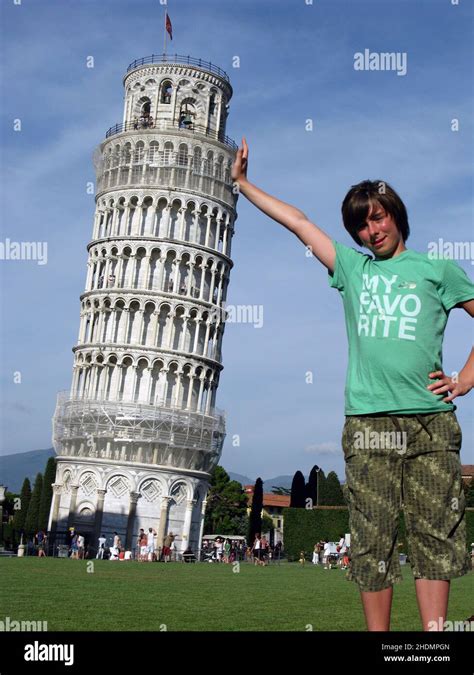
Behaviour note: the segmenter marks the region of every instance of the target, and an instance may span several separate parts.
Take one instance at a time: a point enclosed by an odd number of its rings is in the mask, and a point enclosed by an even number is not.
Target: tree
[[[16,503],[19,503],[20,495],[16,493],[14,493],[7,491],[5,494],[5,498],[3,503],[1,504],[3,511],[3,520],[5,523],[9,523],[16,513],[15,508],[14,509]]]
[[[327,505],[326,489],[327,479],[323,470],[320,468],[318,479],[318,493],[317,505]]]
[[[259,476],[255,483],[252,500],[251,509],[249,517],[249,522],[247,538],[248,543],[252,546],[256,534],[262,532],[262,520],[263,498],[263,481]]]
[[[316,506],[318,502],[317,498],[318,476],[319,467],[316,465],[311,469],[308,480],[306,484],[305,493],[306,499],[311,499],[312,506]]]
[[[305,494],[306,490],[305,481],[304,477],[301,471],[297,471],[294,475],[291,488],[291,492],[290,507],[295,508],[305,508]]]
[[[344,505],[345,503],[342,488],[339,480],[337,474],[332,470],[328,475],[325,482],[325,498],[324,505],[331,506]]]
[[[205,534],[226,534],[245,535],[247,526],[247,498],[240,483],[236,481],[231,481],[226,471],[220,466],[216,466],[211,473],[211,478],[207,500],[205,519]]]
[[[48,523],[53,493],[52,484],[55,480],[56,474],[56,457],[50,457],[47,462],[44,474],[43,484],[40,503],[39,514],[39,529],[47,530]]]
[[[41,473],[38,473],[36,477],[29,505],[24,528],[27,535],[33,534],[37,531],[39,523],[39,513],[43,481],[43,477]]]
[[[470,482],[464,486],[466,497],[466,507],[474,507],[474,478],[472,478]]]
[[[31,486],[29,478],[25,478],[21,489],[20,496],[19,508],[15,509],[13,521],[13,529],[19,533],[25,529],[25,523],[31,497]]]

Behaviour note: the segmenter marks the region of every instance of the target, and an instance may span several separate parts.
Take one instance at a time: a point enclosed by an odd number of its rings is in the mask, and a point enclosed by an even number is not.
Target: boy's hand
[[[444,371],[437,371],[429,373],[429,378],[439,378],[437,382],[427,385],[427,389],[431,390],[433,394],[437,395],[448,391],[452,393],[441,400],[447,403],[451,401],[458,396],[462,396],[468,393],[473,387],[473,385],[458,377],[456,381],[452,378],[444,374]]]
[[[242,147],[238,149],[235,160],[232,166],[231,173],[231,177],[234,181],[239,182],[239,180],[244,180],[247,178],[248,154],[248,147],[244,136],[242,139]]]

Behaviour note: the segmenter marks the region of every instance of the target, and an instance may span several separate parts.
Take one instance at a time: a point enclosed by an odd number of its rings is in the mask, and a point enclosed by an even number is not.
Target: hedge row
[[[284,525],[284,539],[285,551],[290,559],[299,559],[301,551],[305,552],[307,559],[311,556],[314,546],[319,540],[334,541],[339,541],[340,535],[349,532],[349,515],[347,507],[318,507],[313,509],[287,508],[283,509]],[[466,542],[469,552],[471,549],[471,544],[474,540],[474,509],[466,509],[466,521],[467,531]],[[406,530],[403,512],[400,513],[398,538],[399,552],[409,553],[406,537]]]

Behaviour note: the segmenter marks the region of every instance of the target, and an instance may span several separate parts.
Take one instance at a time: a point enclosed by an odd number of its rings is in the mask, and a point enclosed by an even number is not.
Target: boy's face
[[[368,215],[365,224],[357,230],[357,234],[365,247],[374,253],[376,257],[383,258],[391,257],[398,250],[398,252],[405,249],[404,242],[395,222],[390,214],[378,203],[374,202],[370,206]]]

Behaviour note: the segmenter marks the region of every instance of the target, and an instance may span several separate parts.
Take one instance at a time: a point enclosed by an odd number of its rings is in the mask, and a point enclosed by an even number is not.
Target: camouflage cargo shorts
[[[375,415],[346,416],[342,437],[342,444],[346,466],[346,494],[349,504],[351,543],[351,567],[346,577],[357,583],[361,591],[378,591],[402,581],[397,542],[399,511],[404,511],[407,538],[409,560],[415,578],[446,580],[466,574],[471,569],[470,558],[466,543],[465,498],[462,486],[460,456],[462,433],[454,411],[409,415]]]

